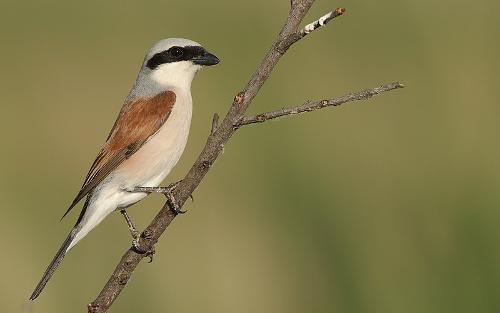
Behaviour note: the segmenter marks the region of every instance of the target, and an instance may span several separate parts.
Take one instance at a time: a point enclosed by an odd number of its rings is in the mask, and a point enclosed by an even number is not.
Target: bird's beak
[[[218,64],[221,61],[215,55],[208,52],[205,52],[203,55],[197,56],[192,59],[192,62],[195,64],[205,66],[209,66]]]

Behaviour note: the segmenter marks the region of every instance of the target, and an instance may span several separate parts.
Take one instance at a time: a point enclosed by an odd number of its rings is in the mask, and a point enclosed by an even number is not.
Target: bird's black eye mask
[[[199,46],[187,46],[183,47],[175,46],[164,51],[157,53],[150,58],[147,62],[146,66],[152,70],[156,69],[156,68],[162,64],[183,61],[188,61],[194,59],[192,58],[200,57],[206,54],[205,49]]]

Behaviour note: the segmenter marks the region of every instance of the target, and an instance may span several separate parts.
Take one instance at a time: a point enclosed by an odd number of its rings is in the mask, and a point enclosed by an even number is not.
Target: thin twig
[[[328,13],[321,17],[317,20],[307,25],[301,30],[300,31],[302,38],[308,34],[322,26],[326,25],[328,22],[337,17],[345,13],[346,9],[344,8],[338,8]]]
[[[261,123],[273,119],[286,116],[289,116],[312,111],[332,106],[338,106],[345,103],[358,100],[365,100],[384,92],[404,87],[404,85],[398,82],[393,82],[395,83],[388,84],[378,87],[361,91],[344,96],[331,99],[316,101],[307,101],[303,104],[295,107],[281,109],[269,112],[257,114],[257,115],[242,117],[234,126],[238,128],[245,125],[256,123]]]
[[[293,44],[307,35],[321,27],[325,25],[333,19],[342,15],[346,12],[346,8],[338,8],[324,15],[318,19],[308,24],[303,28],[294,32],[283,38],[283,40],[279,42],[276,48],[280,53],[284,54],[289,48]],[[297,5],[296,3],[292,5]]]
[[[301,22],[315,0],[292,0],[291,8],[287,19],[277,38],[243,90],[238,93],[221,123],[212,123],[212,130],[202,151],[185,177],[177,186],[173,194],[180,209],[198,186],[215,161],[222,151],[224,146],[238,128],[233,127],[243,117],[248,107],[267,79],[282,56],[291,45],[304,37],[298,29]],[[135,269],[146,254],[137,251],[151,251],[154,245],[172,221],[176,216],[166,203],[149,225],[141,234],[138,244],[140,249],[130,249],[126,251],[108,281],[95,300],[88,305],[88,311],[92,313],[106,312],[119,295],[127,283]],[[326,19],[323,24],[319,23],[315,29],[325,24]]]

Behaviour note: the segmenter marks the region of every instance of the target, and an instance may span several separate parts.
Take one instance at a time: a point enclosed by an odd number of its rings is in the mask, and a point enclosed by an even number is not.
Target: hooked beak
[[[208,52],[205,52],[203,55],[197,56],[192,59],[192,62],[195,64],[205,66],[210,66],[218,64],[221,61],[215,55]]]

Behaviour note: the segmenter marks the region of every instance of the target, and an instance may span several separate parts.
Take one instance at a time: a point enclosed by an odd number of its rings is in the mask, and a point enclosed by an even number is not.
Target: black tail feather
[[[66,253],[69,246],[75,237],[78,232],[79,227],[75,226],[65,240],[53,259],[47,268],[40,281],[31,295],[29,300],[35,300],[39,295],[42,291],[49,280],[52,276],[54,272],[63,259]]]

